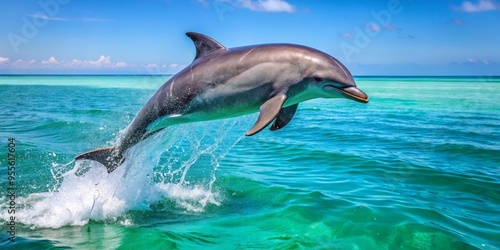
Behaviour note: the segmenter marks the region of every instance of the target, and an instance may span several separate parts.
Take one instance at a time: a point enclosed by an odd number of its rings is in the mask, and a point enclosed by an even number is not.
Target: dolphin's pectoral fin
[[[278,94],[265,102],[260,108],[260,113],[258,118],[256,122],[252,128],[245,133],[245,135],[250,136],[255,134],[259,132],[271,123],[276,117],[282,108],[282,104],[283,105],[287,98],[285,94]]]
[[[298,105],[299,104],[297,104],[284,108],[281,109],[276,118],[276,119],[270,129],[272,131],[278,130],[284,127],[290,122],[294,115],[297,109]]]
[[[107,168],[108,173],[110,173],[114,170],[122,163],[124,159],[123,158],[119,156],[114,154],[114,147],[107,147],[109,148],[104,148],[98,149],[81,154],[75,157],[75,160],[91,160],[99,162]]]
[[[211,52],[221,49],[226,49],[225,47],[218,42],[211,38],[205,35],[199,33],[193,32],[187,32],[186,35],[194,42],[196,49],[196,55],[194,60],[195,60]]]

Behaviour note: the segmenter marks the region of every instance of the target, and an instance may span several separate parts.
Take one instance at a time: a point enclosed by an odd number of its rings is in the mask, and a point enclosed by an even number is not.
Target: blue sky
[[[500,75],[500,3],[495,0],[456,0],[442,1],[420,0],[377,0],[363,1],[355,0],[309,1],[287,0],[139,0],[131,1],[91,0],[0,0],[0,74],[152,74],[175,73],[192,62],[196,50],[184,32],[195,31],[209,35],[228,47],[267,43],[297,43],[322,50],[343,62],[354,75],[476,75],[485,76]]]

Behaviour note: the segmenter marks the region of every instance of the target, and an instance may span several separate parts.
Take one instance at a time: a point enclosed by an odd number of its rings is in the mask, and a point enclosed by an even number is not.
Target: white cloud
[[[68,61],[62,60],[58,60],[52,56],[47,60],[43,60],[37,64],[36,60],[25,61],[21,59],[14,62],[10,65],[16,68],[34,68],[57,69],[82,69],[111,68],[119,68],[128,67],[128,64],[126,62],[122,62],[112,63],[110,56],[101,55],[98,59],[94,60],[87,60],[73,59]],[[0,62],[2,61],[2,57],[0,57]],[[7,60],[4,62],[8,62],[8,57]]]
[[[281,0],[264,0],[262,1],[258,1],[257,3],[256,10],[259,10],[273,12],[294,12],[295,10],[293,6],[286,2]]]
[[[127,63],[123,62],[118,62],[114,65],[118,68],[122,67],[126,67],[127,65]]]
[[[80,21],[85,22],[106,22],[110,21],[107,19],[99,18],[95,18],[89,17],[91,18],[84,18],[80,19]]]
[[[477,60],[475,59],[470,58],[468,59],[467,60],[468,63],[473,63],[473,64],[477,63]]]
[[[158,71],[155,73],[165,73],[175,71],[186,66],[181,64],[171,63],[173,64],[160,64],[152,63],[139,65],[137,64],[130,64],[123,61],[113,62],[110,56],[100,55],[96,60],[83,60],[79,59],[65,60],[59,60],[52,56],[45,60],[37,61],[33,59],[29,60],[25,60],[21,59],[11,62],[11,59],[4,57],[0,57],[0,67],[3,69],[7,68],[24,69],[33,69],[56,70],[85,70],[106,69],[110,70],[117,69],[134,69],[142,70],[146,69],[149,71]],[[166,72],[159,71],[161,69]]]
[[[217,1],[225,2],[234,7],[240,8],[244,8],[249,9],[253,11],[272,12],[286,12],[291,13],[295,12],[295,7],[290,4],[284,0],[219,0]]]
[[[36,64],[36,61],[33,59],[29,61],[20,60],[16,60],[16,61],[12,63],[12,67],[13,66],[17,68],[29,68]]]
[[[371,31],[381,31],[381,27],[378,25],[374,23],[371,23],[367,28]]]
[[[91,64],[94,65],[98,65],[98,66],[106,64],[108,65],[111,64],[110,56],[107,56],[107,57],[103,55],[101,55],[97,61],[87,61]]]
[[[102,55],[96,60],[84,60],[74,59],[70,61],[66,62],[62,61],[61,65],[66,68],[110,68],[117,67],[117,64],[113,64],[111,61],[110,56],[106,56]],[[122,66],[124,62],[120,62],[120,66]]]
[[[11,64],[16,67],[17,67],[21,66],[25,64],[25,61],[23,60],[17,60]]]
[[[155,64],[149,63],[151,64],[148,64],[144,67],[149,68],[157,68],[158,66],[159,65]]]
[[[339,32],[338,35],[343,38],[348,39],[353,39],[353,38],[352,34],[351,34],[347,32]]]
[[[500,5],[496,4],[493,0],[479,0],[478,2],[474,3],[471,1],[465,1],[458,7],[454,7],[455,11],[473,12],[491,11],[500,9]]]
[[[57,64],[58,62],[54,57],[50,57],[47,61],[42,61],[42,64]]]
[[[465,62],[463,62],[464,64],[475,65],[485,65],[496,64],[496,62],[494,61],[489,60],[485,59],[468,58]]]
[[[65,18],[53,17],[49,17],[45,15],[39,14],[35,14],[31,16],[34,18],[47,20],[58,21],[67,21],[69,20]]]
[[[399,31],[400,29],[390,24],[389,24],[385,26],[385,30],[395,31]]]

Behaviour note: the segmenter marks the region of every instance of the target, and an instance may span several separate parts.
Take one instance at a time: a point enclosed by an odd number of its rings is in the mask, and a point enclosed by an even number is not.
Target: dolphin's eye
[[[314,76],[314,80],[317,82],[321,82],[324,80],[319,76]]]

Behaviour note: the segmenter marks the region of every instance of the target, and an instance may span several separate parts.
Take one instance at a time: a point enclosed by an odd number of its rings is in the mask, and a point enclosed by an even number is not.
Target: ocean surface
[[[72,161],[76,155],[94,149],[112,145],[147,100],[170,76],[0,76],[0,183],[2,190],[0,201],[0,249],[473,249],[500,249],[500,77],[356,77],[357,85],[369,95],[371,103],[363,104],[345,99],[318,99],[301,103],[293,121],[280,131],[272,132],[267,129],[253,137],[245,137],[243,133],[253,125],[257,114],[232,119],[188,124],[170,127],[131,148],[123,165],[110,174],[98,163]],[[15,162],[8,162],[8,152],[14,148]],[[15,176],[7,170],[15,163]],[[15,243],[8,239],[15,232]],[[15,199],[10,193],[15,186]],[[16,208],[9,208],[13,199]],[[16,223],[14,231],[9,224]]]

